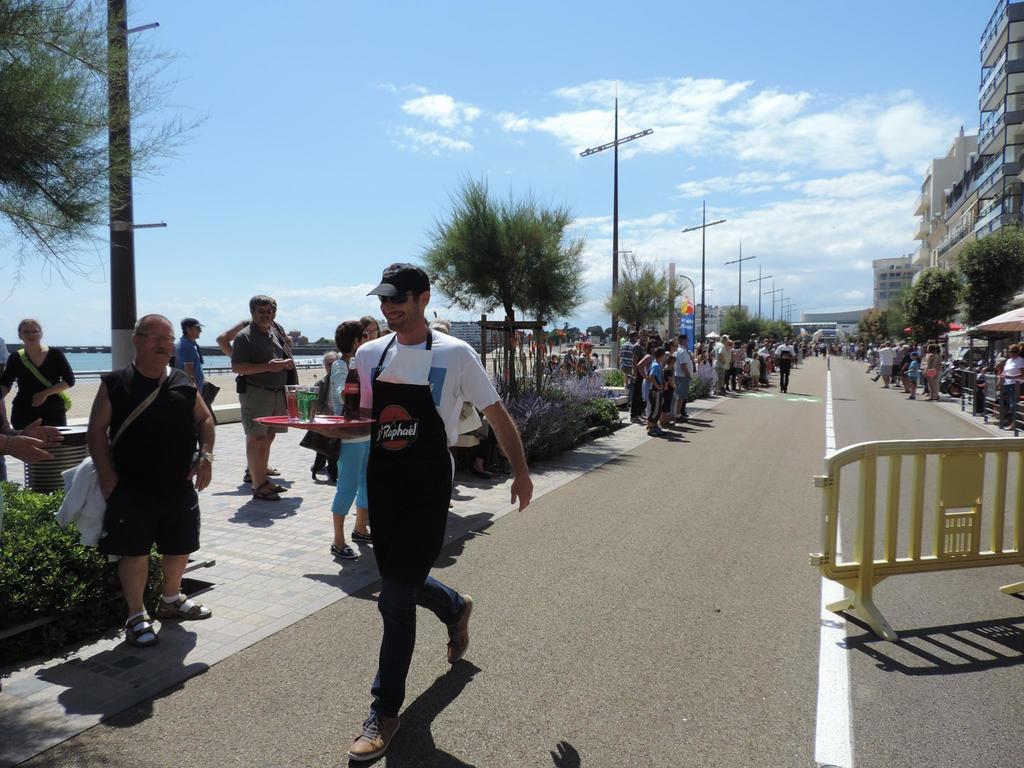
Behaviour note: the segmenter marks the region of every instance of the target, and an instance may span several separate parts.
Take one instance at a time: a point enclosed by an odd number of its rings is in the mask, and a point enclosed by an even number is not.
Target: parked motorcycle
[[[939,389],[941,393],[946,394],[955,399],[962,397],[964,384],[963,369],[954,362],[945,364],[940,376]]]

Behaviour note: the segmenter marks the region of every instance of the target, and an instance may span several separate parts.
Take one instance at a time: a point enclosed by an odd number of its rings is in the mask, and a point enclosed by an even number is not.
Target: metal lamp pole
[[[614,148],[613,197],[613,239],[612,290],[613,296],[617,293],[618,283],[618,145],[652,134],[653,130],[649,129],[627,136],[620,140],[618,136],[618,98],[615,102],[614,137],[613,142],[586,149],[580,153],[581,158],[600,152],[610,148]],[[618,367],[618,354],[619,350],[618,337],[618,315],[612,314],[612,367]]]
[[[739,257],[736,259],[731,261],[725,262],[726,266],[733,264],[738,264],[738,297],[737,308],[742,307],[742,262],[758,258],[755,256],[742,257],[742,242],[741,240],[739,248]]]
[[[681,230],[682,234],[700,229],[702,233],[701,283],[702,284],[701,297],[700,336],[703,341],[705,330],[705,260],[706,228],[723,223],[727,221],[726,219],[717,220],[710,223],[706,222],[706,200],[702,202],[702,225],[691,227]]]
[[[760,284],[765,280],[773,277],[773,275],[761,276],[761,266],[759,266],[759,278],[748,280],[748,283],[758,283],[758,318],[762,319],[762,306],[761,301],[762,293]]]

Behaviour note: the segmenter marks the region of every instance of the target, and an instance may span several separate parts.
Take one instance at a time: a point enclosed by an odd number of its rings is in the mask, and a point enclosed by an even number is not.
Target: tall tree
[[[726,309],[721,325],[722,333],[734,340],[745,341],[752,336],[762,334],[763,323],[756,318],[752,318],[746,308],[741,306],[733,306]]]
[[[617,292],[607,299],[605,305],[609,312],[620,317],[635,329],[662,321],[666,316],[673,302],[668,280],[651,265],[641,261],[634,254],[626,254]]]
[[[962,288],[958,274],[937,268],[930,268],[923,271],[917,280],[905,293],[902,300],[907,319],[913,329],[913,334],[918,341],[933,339],[946,332],[949,322],[956,314]]]
[[[456,306],[488,312],[500,307],[507,319],[514,319],[516,310],[541,322],[570,315],[583,301],[582,256],[586,240],[569,237],[568,231],[575,217],[566,206],[544,207],[531,197],[496,201],[490,194],[486,180],[466,180],[452,198],[453,210],[448,220],[436,222],[424,259],[433,284]],[[506,331],[505,357],[510,389],[515,392],[516,384],[509,356],[512,344],[512,330],[510,326]]]
[[[1024,232],[1018,227],[1003,228],[993,235],[969,244],[958,256],[956,266],[964,279],[963,299],[965,307],[966,322],[970,325],[975,325],[1003,312],[1011,299],[1024,285]]]
[[[887,338],[891,335],[889,331],[889,310],[875,308],[867,311],[858,323],[858,334],[866,340],[877,342]]]
[[[428,273],[436,286],[456,306],[488,312],[500,306],[509,317],[518,309],[543,321],[568,315],[582,303],[582,253],[586,241],[569,237],[567,231],[574,218],[567,207],[544,208],[531,198],[498,202],[491,197],[486,181],[465,181],[452,199],[453,209],[448,221],[437,221],[424,257]]]
[[[14,232],[4,237],[0,230],[0,252],[14,253],[19,269],[31,255],[40,255],[59,271],[86,271],[76,258],[78,247],[93,236],[92,228],[107,222],[108,177],[111,161],[107,153],[108,111],[106,86],[108,67],[125,63],[108,60],[106,4],[95,0],[0,0],[0,225]],[[155,122],[135,133],[131,155],[120,160],[138,173],[152,167],[152,161],[171,152],[178,141],[195,125],[176,119]],[[167,57],[142,46],[133,46],[131,75],[133,92],[131,110],[134,117],[162,105],[166,91],[155,80]]]

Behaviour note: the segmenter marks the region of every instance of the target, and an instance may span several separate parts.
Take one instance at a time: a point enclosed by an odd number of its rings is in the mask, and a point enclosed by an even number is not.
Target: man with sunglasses
[[[367,475],[370,529],[382,585],[377,605],[384,623],[378,671],[371,689],[373,699],[368,717],[347,755],[354,761],[374,760],[385,752],[399,725],[398,714],[405,697],[405,684],[415,644],[416,605],[430,609],[448,628],[447,662],[454,664],[464,656],[469,643],[468,623],[473,606],[472,597],[460,594],[428,574],[444,543],[454,464],[448,447],[458,440],[458,421],[465,401],[482,410],[512,468],[511,500],[524,510],[532,498],[533,488],[518,431],[472,347],[457,338],[429,330],[424,315],[431,296],[427,273],[412,264],[398,263],[385,269],[380,284],[369,293],[380,298],[381,310],[392,333],[361,345],[354,360],[361,382],[361,414],[374,419]]]

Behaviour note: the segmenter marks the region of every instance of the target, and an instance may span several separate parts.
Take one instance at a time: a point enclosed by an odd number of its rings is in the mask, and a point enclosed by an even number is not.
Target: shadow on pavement
[[[452,666],[448,672],[440,677],[401,713],[401,727],[383,760],[385,765],[400,766],[416,766],[420,768],[472,768],[471,764],[437,748],[430,726],[441,712],[460,695],[480,669],[471,663],[464,660]],[[350,766],[375,764],[350,762]]]
[[[865,623],[844,612],[847,621],[865,630],[863,635],[847,638],[846,647],[861,652],[877,662],[879,669],[888,672],[897,672],[910,676],[946,675],[983,671],[994,668],[1013,666],[1024,663],[1024,617],[975,622],[907,630],[900,630],[897,642],[884,641],[876,636]]]
[[[124,714],[106,721],[109,727],[129,727],[148,719],[152,714],[154,700],[169,695],[181,687],[184,680],[205,672],[209,667],[204,663],[184,664],[184,659],[196,644],[196,634],[175,623],[160,623],[158,645],[149,649],[136,648],[126,643],[86,659],[74,659],[39,671],[37,675],[41,680],[67,688],[57,698],[67,715],[99,714],[104,720],[120,712]],[[154,680],[154,673],[166,681],[166,686],[152,697],[126,709],[120,698],[108,696],[111,685],[125,688],[125,699],[136,700],[137,689]],[[100,699],[92,695],[101,689],[105,689]]]
[[[581,759],[577,750],[568,742],[563,740],[558,743],[555,748],[550,753],[555,768],[580,768],[581,764]]]
[[[284,519],[295,515],[303,500],[302,496],[282,496],[279,501],[264,501],[253,499],[241,506],[228,521],[232,523],[245,523],[252,527],[261,528],[271,527],[275,520]]]

